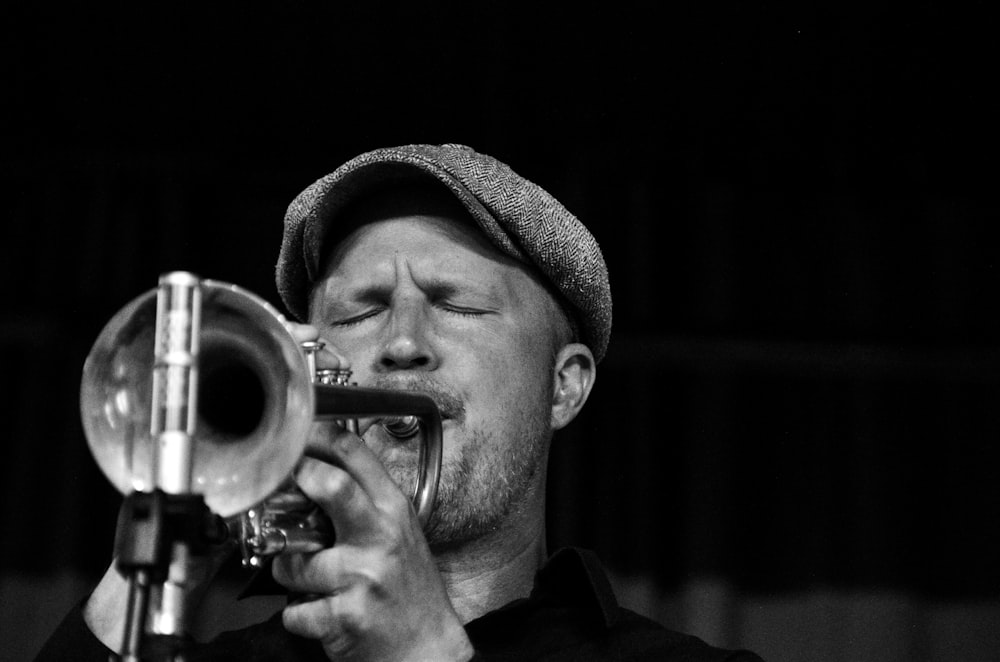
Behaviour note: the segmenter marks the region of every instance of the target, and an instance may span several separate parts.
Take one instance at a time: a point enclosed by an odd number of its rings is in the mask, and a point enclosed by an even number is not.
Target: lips
[[[428,396],[434,401],[443,420],[454,420],[460,424],[465,418],[465,407],[460,397],[449,387],[426,375],[417,374],[404,377],[384,375],[376,378],[372,386],[379,389],[418,392]]]

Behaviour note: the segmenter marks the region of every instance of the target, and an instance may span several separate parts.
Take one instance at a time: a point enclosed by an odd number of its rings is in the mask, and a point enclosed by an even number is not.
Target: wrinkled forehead
[[[310,303],[313,314],[356,299],[387,298],[404,282],[414,284],[431,300],[437,303],[462,301],[469,307],[475,302],[481,306],[512,313],[537,315],[553,308],[550,295],[538,278],[520,262],[496,250],[465,225],[447,217],[431,215],[411,215],[375,220],[363,225],[332,249],[322,279],[314,289]]]
[[[335,221],[326,225],[331,229],[325,235],[322,247],[320,273],[325,273],[332,258],[341,254],[356,241],[357,233],[362,227],[383,221],[416,216],[425,216],[449,219],[455,226],[467,226],[464,233],[469,235],[469,241],[475,243],[474,234],[481,234],[475,227],[475,223],[455,196],[442,186],[427,182],[408,182],[381,190],[377,190],[355,199],[339,212]],[[484,236],[478,239],[485,248],[490,245]],[[462,231],[455,229],[456,235]]]
[[[354,253],[372,234],[379,234],[385,243],[392,244],[396,234],[401,249],[414,239],[407,229],[420,226],[425,241],[440,243],[441,257],[458,252],[468,251],[488,260],[512,267],[529,275],[543,286],[540,277],[531,266],[499,250],[482,232],[461,205],[450,193],[425,187],[414,187],[406,190],[394,189],[390,195],[364,198],[345,210],[339,220],[339,241],[329,243],[324,248],[321,273],[327,274],[348,255]]]

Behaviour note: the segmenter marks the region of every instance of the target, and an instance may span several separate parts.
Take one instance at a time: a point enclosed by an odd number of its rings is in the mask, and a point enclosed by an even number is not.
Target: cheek
[[[506,419],[508,425],[516,426],[539,409],[547,411],[551,404],[551,355],[548,345],[539,344],[537,335],[521,334],[513,338],[514,342],[485,344],[470,354],[477,365],[467,373],[475,376],[476,382],[470,385],[476,396],[477,402],[485,417]]]

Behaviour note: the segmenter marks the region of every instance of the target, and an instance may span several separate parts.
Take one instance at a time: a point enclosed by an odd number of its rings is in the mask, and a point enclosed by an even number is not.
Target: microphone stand
[[[162,275],[158,283],[151,407],[151,434],[157,445],[152,456],[155,485],[153,491],[135,491],[127,496],[120,512],[115,544],[118,570],[128,579],[128,598],[121,661],[136,662],[143,659],[175,661],[183,659],[183,651],[189,639],[186,598],[192,581],[191,573],[195,557],[206,554],[208,545],[225,537],[216,518],[207,507],[202,496],[191,492],[193,435],[197,416],[198,356],[201,309],[200,279],[186,272],[173,272]]]

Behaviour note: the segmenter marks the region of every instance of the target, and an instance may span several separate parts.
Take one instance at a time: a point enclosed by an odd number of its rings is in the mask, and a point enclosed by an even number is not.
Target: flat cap
[[[354,199],[370,192],[417,179],[438,181],[455,195],[479,227],[499,250],[536,268],[562,296],[580,333],[580,340],[589,346],[599,362],[603,358],[609,341],[612,318],[612,303],[607,268],[598,244],[586,227],[548,192],[514,172],[508,165],[463,145],[411,145],[379,149],[359,155],[309,186],[292,201],[285,216],[284,234],[276,269],[277,289],[290,313],[303,320],[307,318],[309,294],[313,284],[321,275],[324,243],[337,238],[337,215]]]

